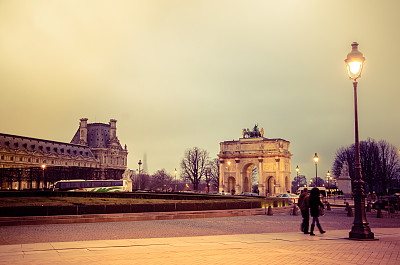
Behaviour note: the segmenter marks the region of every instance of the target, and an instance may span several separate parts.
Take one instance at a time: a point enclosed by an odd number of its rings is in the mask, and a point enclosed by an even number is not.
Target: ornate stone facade
[[[77,132],[70,143],[66,143],[54,141],[0,133],[0,189],[16,189],[37,188],[49,185],[44,180],[36,178],[31,175],[35,175],[42,165],[46,165],[46,171],[62,175],[60,172],[64,172],[64,177],[67,168],[74,170],[74,174],[78,174],[76,170],[86,172],[84,175],[90,174],[92,178],[104,179],[109,177],[120,178],[127,167],[127,147],[122,148],[120,143],[116,134],[116,120],[111,119],[109,124],[97,123],[88,124],[86,118],[80,120],[79,128]],[[47,179],[57,180],[63,176],[47,176]]]
[[[99,163],[99,167],[104,169],[109,168],[125,170],[127,167],[127,157],[128,153],[126,145],[123,149],[116,134],[116,120],[111,119],[109,124],[97,123],[88,124],[86,118],[80,119],[80,125],[76,133],[71,142],[73,144],[77,144],[89,147],[95,158]]]
[[[220,160],[220,176],[219,180],[220,188],[220,192],[226,192],[230,193],[233,191],[237,194],[244,192],[252,192],[251,181],[251,173],[254,166],[258,167],[258,188],[261,196],[269,196],[290,191],[291,185],[291,163],[290,142],[282,139],[268,139],[263,137],[258,133],[254,133],[255,137],[243,138],[248,135],[243,135],[244,137],[237,140],[220,142],[220,152],[218,156]],[[261,129],[262,133],[265,130]]]

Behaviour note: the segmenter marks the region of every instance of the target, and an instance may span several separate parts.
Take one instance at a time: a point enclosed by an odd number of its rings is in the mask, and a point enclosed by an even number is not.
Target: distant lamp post
[[[318,183],[317,169],[317,165],[319,160],[319,156],[318,158],[317,153],[315,153],[315,155],[313,159],[315,163],[316,169],[315,185],[316,188]]]
[[[140,191],[141,188],[141,167],[142,163],[141,160],[139,160],[138,165],[138,183],[139,181],[138,185]]]
[[[43,174],[42,173],[43,176],[41,177],[43,177],[42,190],[44,190],[45,180],[45,170],[46,166],[47,165],[43,164],[41,165]]]
[[[329,198],[330,193],[331,195],[330,186],[330,180],[331,176],[330,178],[330,173],[328,169],[327,175],[327,179],[328,185],[327,184],[328,188],[328,195],[327,193],[328,197]]]
[[[349,233],[349,239],[364,240],[374,240],[374,234],[370,229],[366,218],[365,205],[365,198],[363,186],[364,184],[361,173],[360,152],[358,125],[357,93],[357,80],[361,75],[365,59],[360,51],[358,51],[358,43],[356,42],[351,43],[352,51],[347,56],[345,61],[350,79],[353,81],[354,95],[354,105],[355,127],[355,177],[353,183],[353,194],[354,200],[355,216],[352,229]]]
[[[299,172],[299,168],[297,164],[296,168],[297,178],[296,176],[297,182],[297,191],[299,187],[299,174],[298,176]]]
[[[176,167],[174,171],[175,179],[175,184],[174,193],[176,191],[177,187],[177,179],[176,178],[177,174],[177,170]]]

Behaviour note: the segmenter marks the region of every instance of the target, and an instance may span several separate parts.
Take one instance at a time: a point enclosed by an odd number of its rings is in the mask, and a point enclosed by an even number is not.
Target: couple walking
[[[315,224],[316,224],[321,234],[326,233],[322,229],[318,219],[320,207],[323,209],[325,208],[320,199],[320,194],[319,189],[315,187],[311,191],[309,196],[308,193],[308,189],[304,188],[303,192],[300,196],[298,201],[298,205],[301,211],[303,219],[301,226],[301,231],[305,234],[310,234],[311,236],[315,236],[314,232]],[[310,232],[308,232],[309,223],[309,219],[310,211],[313,218],[311,226]]]

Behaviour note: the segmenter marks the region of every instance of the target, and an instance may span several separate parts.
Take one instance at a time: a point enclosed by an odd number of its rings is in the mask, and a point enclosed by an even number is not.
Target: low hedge
[[[173,203],[151,204],[127,204],[93,205],[82,205],[60,206],[28,206],[6,207],[0,207],[0,217],[7,217],[30,216],[72,215],[97,214],[126,213],[153,212],[185,211],[219,210],[230,209],[241,209],[262,208],[261,200],[259,201],[242,201],[220,202],[206,202],[202,203],[182,202]]]

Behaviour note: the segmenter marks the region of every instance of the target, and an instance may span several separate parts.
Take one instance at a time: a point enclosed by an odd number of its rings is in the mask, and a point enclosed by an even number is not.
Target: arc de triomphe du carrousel
[[[264,129],[259,130],[256,124],[252,131],[243,129],[242,136],[239,140],[225,141],[220,143],[220,152],[218,155],[220,163],[219,192],[239,194],[246,192],[252,192],[252,186],[251,175],[254,167],[258,167],[258,187],[259,195],[264,196],[269,196],[281,193],[285,193],[291,189],[291,163],[290,142],[282,139],[272,139],[264,138]]]

